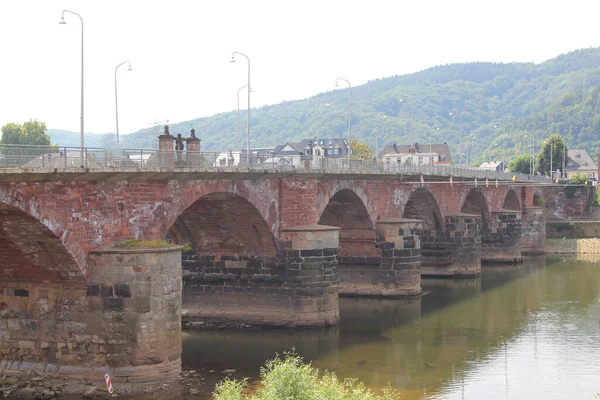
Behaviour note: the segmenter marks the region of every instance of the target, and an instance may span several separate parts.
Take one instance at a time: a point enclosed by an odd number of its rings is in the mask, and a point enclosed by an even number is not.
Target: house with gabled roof
[[[349,148],[347,140],[342,138],[315,138],[311,139],[304,139],[296,143],[290,142],[276,147],[274,153],[275,156],[287,156],[298,155],[311,157],[314,156],[323,156],[327,158],[342,158],[348,155]]]
[[[379,160],[383,162],[397,163],[406,164],[404,163],[425,164],[451,164],[451,155],[447,144],[427,144],[421,145],[416,142],[414,146],[408,145],[398,145],[396,144],[385,146],[378,156]]]
[[[565,169],[566,177],[569,178],[575,174],[579,174],[593,178],[598,178],[598,165],[592,158],[586,150],[582,149],[571,149],[567,151],[568,161]]]

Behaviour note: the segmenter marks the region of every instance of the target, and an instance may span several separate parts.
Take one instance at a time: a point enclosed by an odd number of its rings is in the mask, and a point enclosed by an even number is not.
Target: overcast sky
[[[356,86],[378,78],[415,72],[432,66],[460,62],[483,61],[508,62],[539,62],[576,49],[600,46],[598,23],[600,0],[455,0],[283,1],[247,0],[179,1],[1,0],[0,7],[0,125],[10,122],[22,123],[30,119],[43,120],[49,128],[79,131],[80,116],[81,24],[75,15],[65,14],[66,25],[58,25],[64,8],[82,15],[84,23],[84,51],[85,131],[98,133],[115,132],[115,67],[123,61],[131,61],[133,71],[127,72],[127,64],[118,69],[119,130],[121,134],[134,132],[155,121],[177,122],[237,109],[237,90],[248,82],[246,58],[237,57],[237,63],[230,63],[232,51],[239,51],[249,56],[251,63],[252,107],[305,98],[334,89],[335,77],[343,77]],[[245,110],[246,94],[242,89],[239,105]]]

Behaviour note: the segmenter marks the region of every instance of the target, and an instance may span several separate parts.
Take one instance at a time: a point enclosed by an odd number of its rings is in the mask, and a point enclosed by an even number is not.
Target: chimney
[[[398,151],[396,143],[393,143],[393,146],[395,153],[398,153]]]

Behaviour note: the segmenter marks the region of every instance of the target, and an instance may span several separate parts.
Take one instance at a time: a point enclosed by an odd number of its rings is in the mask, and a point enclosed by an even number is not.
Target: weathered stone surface
[[[90,254],[88,282],[23,283],[0,282],[0,303],[5,305],[0,312],[0,375],[27,370],[35,368],[46,373],[69,377],[96,377],[110,371],[121,372],[115,375],[116,380],[146,380],[161,379],[158,370],[169,376],[180,371],[181,289],[181,253],[179,247],[165,249],[104,251]],[[148,295],[145,285],[129,285],[137,277],[122,273],[132,263],[143,263],[149,269],[136,275],[152,287],[161,286],[157,295]],[[161,305],[153,310],[149,307],[139,306],[149,300]],[[110,280],[119,277],[128,277],[126,281]],[[122,257],[133,253],[136,257]]]

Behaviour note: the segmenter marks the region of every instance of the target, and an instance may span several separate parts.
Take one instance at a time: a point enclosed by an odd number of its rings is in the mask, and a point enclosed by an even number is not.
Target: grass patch
[[[215,400],[310,400],[314,399],[349,400],[395,400],[399,399],[398,393],[394,392],[389,386],[383,390],[383,394],[379,395],[364,387],[364,385],[356,380],[348,379],[341,381],[332,373],[327,372],[320,378],[318,370],[309,364],[305,364],[302,358],[293,351],[284,353],[284,358],[277,357],[266,362],[260,373],[263,384],[257,389],[255,393],[245,394],[244,390],[247,380],[234,380],[227,378],[216,385],[213,395]]]
[[[7,386],[14,385],[18,383],[18,380],[13,378],[0,378],[0,386]]]
[[[129,240],[117,243],[115,246],[117,248],[126,248],[130,249],[139,248],[160,248],[171,247],[176,246],[166,240],[140,240],[134,239],[136,240]]]

